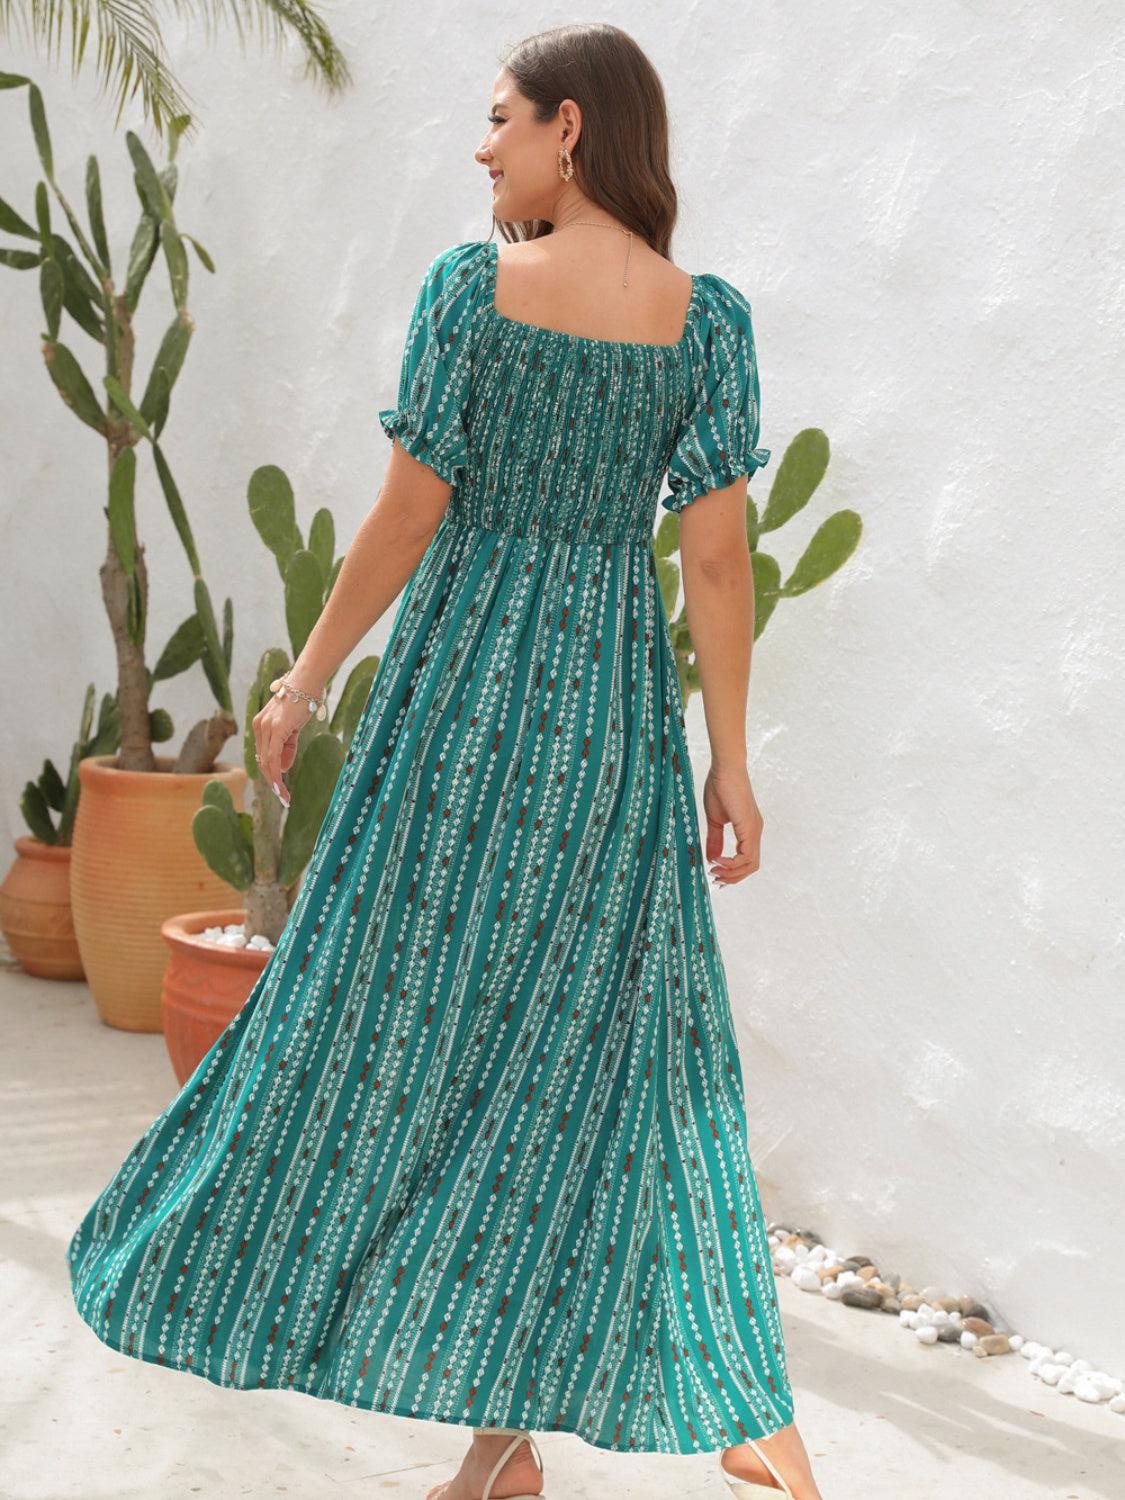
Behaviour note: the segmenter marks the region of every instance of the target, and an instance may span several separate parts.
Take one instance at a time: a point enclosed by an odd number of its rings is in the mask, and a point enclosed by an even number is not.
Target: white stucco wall
[[[968,5],[803,8],[660,5],[603,8],[645,45],[666,80],[683,211],[675,259],[735,279],[754,303],[769,465],[752,487],[762,501],[788,440],[806,425],[828,432],[834,459],[809,512],[769,540],[787,571],[818,521],[841,505],[860,510],[866,529],[859,556],[830,585],[779,607],[756,649],[751,689],[752,767],[766,822],[761,872],[714,898],[743,1050],[752,1147],[768,1212],[809,1225],[847,1253],[862,1249],[910,1279],[978,1293],[1024,1333],[1122,1371],[1125,1317],[1106,1274],[1125,1251],[1120,1172],[1125,1138],[1123,557],[1121,189],[1122,23],[1109,6],[1017,15]],[[568,13],[478,4],[374,8],[351,3],[328,13],[356,80],[335,104],[303,80],[296,50],[279,59],[194,31],[173,56],[202,113],[199,141],[182,147],[178,221],[216,257],[216,277],[191,264],[194,338],[165,435],[216,600],[234,595],[239,695],[264,644],[284,639],[276,571],[246,516],[245,481],[258,463],[280,463],[293,479],[303,523],[327,503],[345,543],[374,497],[390,450],[374,412],[393,400],[405,319],[424,264],[444,244],[489,233],[488,180],[475,163],[499,47]],[[0,803],[9,838],[22,831],[16,797],[48,753],[63,764],[87,680],[110,685],[113,658],[96,576],[104,549],[104,449],[59,403],[39,358],[40,311],[33,276],[0,269],[0,481],[6,642],[0,720]],[[122,263],[135,214],[125,149],[93,87],[16,50],[4,66],[30,71],[44,88],[60,179],[79,206],[86,150],[101,160],[113,252]],[[190,606],[188,572],[143,449],[140,522],[153,580],[150,661]],[[0,194],[30,218],[37,171],[22,92],[0,95]],[[144,294],[138,365],[146,370],[172,307],[162,271]],[[157,692],[183,732],[209,699],[198,671]],[[707,745],[698,697],[689,720],[700,782]],[[93,375],[89,343],[70,327],[65,335]],[[382,649],[390,611],[361,649]]]

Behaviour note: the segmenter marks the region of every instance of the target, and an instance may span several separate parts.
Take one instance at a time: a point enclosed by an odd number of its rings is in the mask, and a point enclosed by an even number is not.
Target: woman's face
[[[532,102],[520,94],[511,75],[502,69],[494,82],[489,111],[489,130],[474,156],[492,175],[492,210],[497,220],[512,222],[536,219],[554,222],[562,191],[575,189],[575,182],[565,182],[559,175],[558,151],[562,144],[572,151],[581,126],[578,107],[573,100],[564,101],[554,119],[546,123],[535,122]]]

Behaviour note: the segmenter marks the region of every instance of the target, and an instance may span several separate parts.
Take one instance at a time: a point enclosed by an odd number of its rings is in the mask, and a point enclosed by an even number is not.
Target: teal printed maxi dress
[[[384,431],[453,485],[448,509],[406,588],[288,923],[243,1008],[105,1186],[74,1232],[67,1254],[78,1313],[113,1349],[236,1388],[285,1388],[380,1412],[461,1424],[569,1431],[606,1450],[687,1453],[716,1450],[789,1424],[794,1410],[768,1243],[748,1148],[742,1075],[700,838],[676,672],[651,544],[662,477],[671,511],[767,462],[757,442],[759,390],[748,301],[717,273],[696,275],[682,337],[671,345],[599,340],[516,321],[495,310],[496,243],[469,240],[430,261],[409,323],[396,406],[378,412]]]

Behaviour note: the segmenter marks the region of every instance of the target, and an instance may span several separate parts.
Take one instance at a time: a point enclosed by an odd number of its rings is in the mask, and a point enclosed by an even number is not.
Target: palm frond
[[[179,16],[193,18],[201,15],[206,23],[208,40],[212,40],[224,20],[232,23],[241,41],[245,42],[245,29],[256,27],[263,43],[271,39],[276,52],[290,36],[296,38],[306,53],[305,77],[324,84],[329,94],[341,92],[352,80],[345,58],[325,23],[311,5],[302,0],[171,0],[172,7]]]
[[[115,90],[117,98],[115,125],[119,124],[127,101],[140,90],[146,120],[152,119],[155,129],[162,133],[169,118],[193,113],[168,63],[154,6],[145,0],[22,0],[0,0],[0,36],[13,32],[15,20],[21,22],[30,46],[41,48],[52,61],[68,48],[72,78],[79,74],[92,33],[95,43],[95,62],[100,91]]]
[[[19,25],[31,46],[42,48],[50,60],[68,48],[73,78],[80,70],[91,34],[95,40],[95,61],[101,90],[116,89],[117,99],[116,127],[128,100],[140,90],[145,117],[161,135],[178,116],[193,120],[195,114],[169,64],[155,5],[151,0],[0,0],[0,37],[13,35]],[[180,18],[204,20],[210,41],[224,21],[233,25],[244,45],[247,25],[256,27],[263,42],[271,39],[277,52],[288,38],[295,37],[306,54],[305,76],[335,94],[352,82],[346,61],[323,20],[305,0],[171,0],[171,7]]]

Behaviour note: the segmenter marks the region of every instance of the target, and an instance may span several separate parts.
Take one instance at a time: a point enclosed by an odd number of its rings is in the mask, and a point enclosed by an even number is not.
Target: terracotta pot
[[[28,834],[13,840],[17,856],[0,887],[0,927],[15,959],[29,975],[58,980],[84,979],[85,975],[74,930],[69,889],[71,852],[70,845],[50,845]]]
[[[168,952],[160,928],[166,918],[202,908],[226,907],[233,896],[232,887],[211,871],[194,844],[191,825],[206,783],[214,778],[226,783],[236,808],[241,808],[247,779],[243,768],[219,761],[211,773],[176,774],[172,756],[156,756],[156,772],[129,772],[116,767],[116,754],[86,757],[78,763],[81,789],[74,829],[70,889],[74,926],[85,972],[102,1022],[121,1029],[152,1032],[162,1031],[162,988]]]
[[[178,1082],[183,1085],[233,1018],[238,1014],[272,955],[273,950],[224,947],[204,939],[201,934],[208,927],[244,922],[243,909],[192,912],[166,919],[160,929],[168,948],[162,1000],[163,1028],[168,1052]]]

